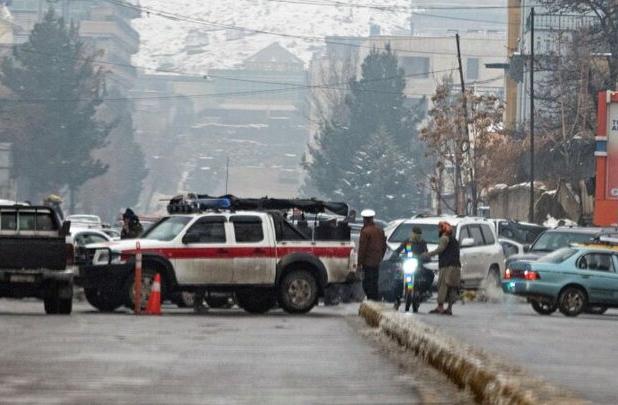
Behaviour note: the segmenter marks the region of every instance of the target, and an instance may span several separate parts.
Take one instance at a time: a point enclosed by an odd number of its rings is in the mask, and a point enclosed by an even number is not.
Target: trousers
[[[363,287],[366,297],[371,300],[378,301],[379,299],[379,291],[378,287],[379,275],[379,267],[364,266],[363,269],[364,276],[363,279]]]

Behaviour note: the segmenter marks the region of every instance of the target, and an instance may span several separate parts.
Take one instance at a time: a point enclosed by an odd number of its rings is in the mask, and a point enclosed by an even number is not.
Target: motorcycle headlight
[[[414,258],[410,258],[412,259],[408,259],[403,262],[403,268],[404,274],[414,274],[418,267],[418,259]]]

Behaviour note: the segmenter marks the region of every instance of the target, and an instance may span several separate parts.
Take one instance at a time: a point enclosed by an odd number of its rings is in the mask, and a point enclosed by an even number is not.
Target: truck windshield
[[[141,237],[143,239],[149,239],[163,241],[171,241],[182,231],[187,224],[191,221],[192,217],[188,216],[170,216],[162,219],[145,232]]]
[[[566,247],[573,243],[582,243],[590,241],[594,236],[593,234],[578,232],[544,232],[532,246],[531,251],[544,252],[551,252],[561,248]]]

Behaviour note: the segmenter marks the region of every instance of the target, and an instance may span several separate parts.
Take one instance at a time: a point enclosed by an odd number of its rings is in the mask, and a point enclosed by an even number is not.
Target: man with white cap
[[[361,212],[364,224],[360,234],[358,254],[358,266],[363,270],[363,288],[368,299],[373,300],[379,300],[378,286],[379,272],[379,267],[387,248],[385,235],[383,230],[374,224],[375,210],[366,209]]]

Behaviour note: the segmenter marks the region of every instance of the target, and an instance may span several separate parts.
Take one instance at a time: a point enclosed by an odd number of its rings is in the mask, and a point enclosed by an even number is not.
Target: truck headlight
[[[93,265],[121,264],[125,262],[120,254],[121,253],[113,252],[109,251],[111,250],[105,249],[100,249],[95,252],[93,260]],[[110,253],[111,255],[111,261],[110,258]]]

